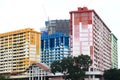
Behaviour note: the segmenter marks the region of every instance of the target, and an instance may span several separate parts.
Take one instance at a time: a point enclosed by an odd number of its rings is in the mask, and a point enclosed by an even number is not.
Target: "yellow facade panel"
[[[38,34],[36,34],[36,54],[39,55],[40,55],[40,35]]]
[[[13,68],[8,68],[9,70],[7,71],[16,72],[25,71],[25,68],[26,70],[29,66],[30,65],[35,62],[39,61],[41,60],[36,60],[36,53],[38,58],[39,55],[40,57],[40,32],[34,31],[34,29],[30,28],[25,28],[27,29],[23,29],[10,32],[0,34],[0,38],[1,44],[0,42],[1,48],[0,54],[5,54],[9,56],[6,57],[5,55],[1,56],[0,57],[6,58],[6,59],[11,61],[11,63],[6,62],[2,59],[1,61],[0,59],[0,63],[6,64],[7,67],[9,67],[9,65],[13,65],[11,67]],[[3,66],[1,64],[0,67],[3,69],[0,69],[0,72],[3,73],[4,73],[5,69],[1,67]],[[33,60],[30,60],[30,56],[31,54],[35,56]],[[31,45],[36,47],[34,48],[35,47],[30,47],[32,46]],[[30,48],[32,49],[34,50],[30,50]]]

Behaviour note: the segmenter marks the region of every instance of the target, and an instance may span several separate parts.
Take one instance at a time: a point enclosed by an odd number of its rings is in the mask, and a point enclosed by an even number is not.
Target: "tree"
[[[105,80],[120,80],[120,69],[111,69],[104,71],[104,72],[103,76]]]
[[[62,60],[60,64],[62,71],[61,72],[65,75],[63,77],[65,80],[70,78],[70,76],[68,75],[70,75],[69,71],[72,69],[73,65],[73,61],[74,61],[72,57],[68,57],[63,59]]]
[[[72,71],[71,74],[72,75],[74,79],[73,80],[75,79],[78,80],[83,80],[85,76],[85,71],[88,71],[88,69],[92,63],[92,61],[88,55],[79,55],[78,57],[74,57],[74,66]],[[72,73],[76,72],[75,73],[75,74]],[[76,79],[76,78],[77,78],[78,79]]]
[[[85,71],[87,71],[89,67],[92,63],[92,61],[88,55],[81,55],[77,57],[69,57],[65,58],[60,61],[56,61],[51,64],[51,72],[55,74],[56,72],[60,72],[64,74],[63,78],[66,80],[66,79],[77,80],[82,80],[83,79],[85,75]]]
[[[59,61],[55,61],[51,64],[50,68],[51,66],[51,71],[54,75],[56,72],[61,72],[61,68],[60,63]]]
[[[71,69],[72,64],[73,66],[73,61],[72,57],[67,57],[69,58],[65,58],[60,61],[55,61],[51,64],[50,68],[51,66],[51,72],[54,74],[58,72],[60,72],[64,74],[63,78],[66,79],[70,78],[68,77],[68,73],[69,69]]]
[[[0,75],[0,80],[8,80],[9,78],[9,76],[5,75]]]
[[[88,55],[81,55],[79,56],[74,58],[75,62],[77,66],[85,71],[87,71],[89,67],[92,63],[92,61]]]

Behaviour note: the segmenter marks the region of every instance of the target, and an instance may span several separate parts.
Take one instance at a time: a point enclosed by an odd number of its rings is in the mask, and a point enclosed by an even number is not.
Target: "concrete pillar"
[[[41,80],[43,79],[42,72],[42,70],[40,70],[41,78]]]
[[[45,80],[45,70],[43,76],[44,74],[44,80]]]
[[[38,80],[40,80],[39,76],[40,78],[40,71],[38,67]]]
[[[91,76],[89,74],[88,79],[89,80],[91,80]]]
[[[32,80],[34,80],[34,76],[33,75],[34,73],[33,72],[34,66],[32,66]]]
[[[29,80],[31,80],[31,76],[30,75],[31,75],[30,71],[32,70],[30,68],[28,72],[29,73]]]
[[[95,80],[95,75],[92,75],[92,80]]]

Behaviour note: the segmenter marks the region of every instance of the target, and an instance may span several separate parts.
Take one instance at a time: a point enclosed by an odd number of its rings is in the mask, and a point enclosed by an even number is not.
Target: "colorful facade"
[[[41,52],[42,56],[41,59],[42,63],[44,63],[48,65],[49,67],[51,63],[57,60],[61,60],[65,57],[68,57],[70,55],[69,40],[69,36],[67,36],[62,33],[56,33],[52,34],[44,33],[41,35]]]
[[[90,56],[93,62],[91,67],[90,68],[91,71],[103,71],[107,69],[111,68],[111,46],[110,37],[111,31],[98,15],[94,10],[89,10],[85,7],[83,8],[78,8],[78,10],[76,11],[71,11],[70,14],[70,35],[71,39],[70,44],[71,46],[72,56],[77,56],[83,54],[87,55],[86,54]]]
[[[118,68],[118,55],[117,44],[117,40],[118,40],[112,32],[111,34],[111,51],[112,55],[111,53],[112,61],[112,68]]]
[[[0,34],[0,74],[10,73],[11,74],[16,74],[22,72],[24,72],[32,63],[36,62],[40,62],[40,32],[34,31],[34,29],[30,28],[25,28],[27,29],[23,29],[10,32]]]

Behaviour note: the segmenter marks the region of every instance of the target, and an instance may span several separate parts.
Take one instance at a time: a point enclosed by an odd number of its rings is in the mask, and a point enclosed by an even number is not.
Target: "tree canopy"
[[[51,66],[51,71],[54,75],[56,72],[60,72],[64,74],[63,78],[66,79],[76,80],[80,80],[84,78],[85,74],[85,71],[87,71],[89,67],[92,63],[92,61],[88,55],[81,55],[77,57],[69,57],[65,58],[60,61],[55,61],[51,64],[50,68]]]
[[[9,76],[7,75],[0,75],[0,80],[8,80],[9,78]]]
[[[103,76],[105,80],[120,80],[120,69],[110,69],[105,71]]]

